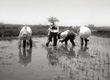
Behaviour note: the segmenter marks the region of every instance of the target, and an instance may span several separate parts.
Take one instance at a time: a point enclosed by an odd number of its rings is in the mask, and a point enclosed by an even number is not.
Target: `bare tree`
[[[51,17],[47,19],[49,20],[48,21],[53,24],[55,24],[55,22],[59,22],[59,20],[55,17]]]

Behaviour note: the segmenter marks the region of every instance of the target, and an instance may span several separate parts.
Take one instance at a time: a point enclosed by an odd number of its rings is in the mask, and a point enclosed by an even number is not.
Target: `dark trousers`
[[[26,46],[26,44],[28,45],[30,44],[30,48],[32,48],[32,39],[30,37],[29,42],[29,43],[26,43],[26,42],[26,40],[23,40],[23,48],[27,47]]]
[[[56,46],[57,44],[57,37],[58,33],[54,33],[50,32],[50,36],[49,34],[48,40],[46,44],[47,47],[52,40],[53,38],[53,46]]]
[[[83,45],[84,44],[84,40],[85,40],[85,47],[87,47],[87,42],[90,41],[86,38],[81,38],[81,45]]]

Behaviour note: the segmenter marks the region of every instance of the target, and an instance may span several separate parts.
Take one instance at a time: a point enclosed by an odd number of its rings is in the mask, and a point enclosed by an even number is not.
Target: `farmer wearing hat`
[[[53,23],[53,24],[49,26],[48,33],[48,39],[46,45],[47,47],[51,41],[52,43],[52,38],[53,40],[53,46],[56,46],[57,44],[57,38],[59,30],[59,27],[57,26]]]

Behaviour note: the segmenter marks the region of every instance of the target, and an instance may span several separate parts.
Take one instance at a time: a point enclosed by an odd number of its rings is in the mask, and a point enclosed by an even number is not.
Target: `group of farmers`
[[[85,47],[87,47],[87,42],[89,41],[88,38],[91,34],[91,30],[87,27],[86,26],[82,26],[76,31],[78,32],[74,32],[73,28],[72,27],[71,25],[67,30],[63,31],[59,31],[59,27],[54,24],[50,25],[50,26],[48,30],[48,39],[46,43],[46,45],[47,47],[52,40],[53,40],[53,46],[56,46],[57,45],[57,41],[59,38],[59,42],[62,42],[63,43],[64,41],[66,46],[69,39],[71,43],[74,47],[75,46],[75,42],[74,42],[76,35],[79,35],[81,40],[81,45],[83,45],[85,41]]]
[[[84,26],[82,26],[76,31],[78,32],[74,32],[74,28],[72,28],[72,26],[67,29],[68,30],[63,31],[59,31],[59,27],[57,26],[53,23],[52,26],[51,24],[48,30],[48,38],[46,44],[47,47],[51,41],[52,43],[53,41],[53,46],[57,46],[57,42],[59,39],[59,42],[63,43],[64,41],[66,46],[68,44],[68,40],[70,40],[71,44],[74,46],[75,46],[75,42],[74,42],[76,35],[79,35],[81,39],[81,45],[83,45],[85,41],[85,47],[87,47],[87,42],[90,40],[86,39],[91,35],[91,31],[88,27]],[[30,48],[32,48],[32,31],[30,27],[29,26],[25,26],[20,30],[19,39],[19,49],[21,45],[21,41],[23,41],[23,46],[25,49],[26,45],[30,45]]]

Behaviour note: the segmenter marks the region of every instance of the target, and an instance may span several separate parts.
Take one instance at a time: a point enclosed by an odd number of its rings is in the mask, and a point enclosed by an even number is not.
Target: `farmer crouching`
[[[75,47],[75,42],[74,41],[77,34],[73,31],[72,26],[71,26],[66,30],[58,33],[58,36],[59,42],[63,42],[61,43],[65,42],[66,47],[68,43],[68,41],[69,39],[73,47],[74,45]]]
[[[48,30],[48,39],[46,45],[47,47],[51,41],[52,43],[52,38],[53,40],[53,46],[56,46],[57,44],[57,36],[59,31],[59,27],[57,26],[53,23],[52,26],[51,24]]]
[[[77,30],[79,31],[77,31],[81,39],[81,46],[83,46],[85,40],[85,47],[87,47],[87,42],[90,41],[86,38],[89,38],[91,34],[91,30],[87,27],[86,26],[82,26]]]

